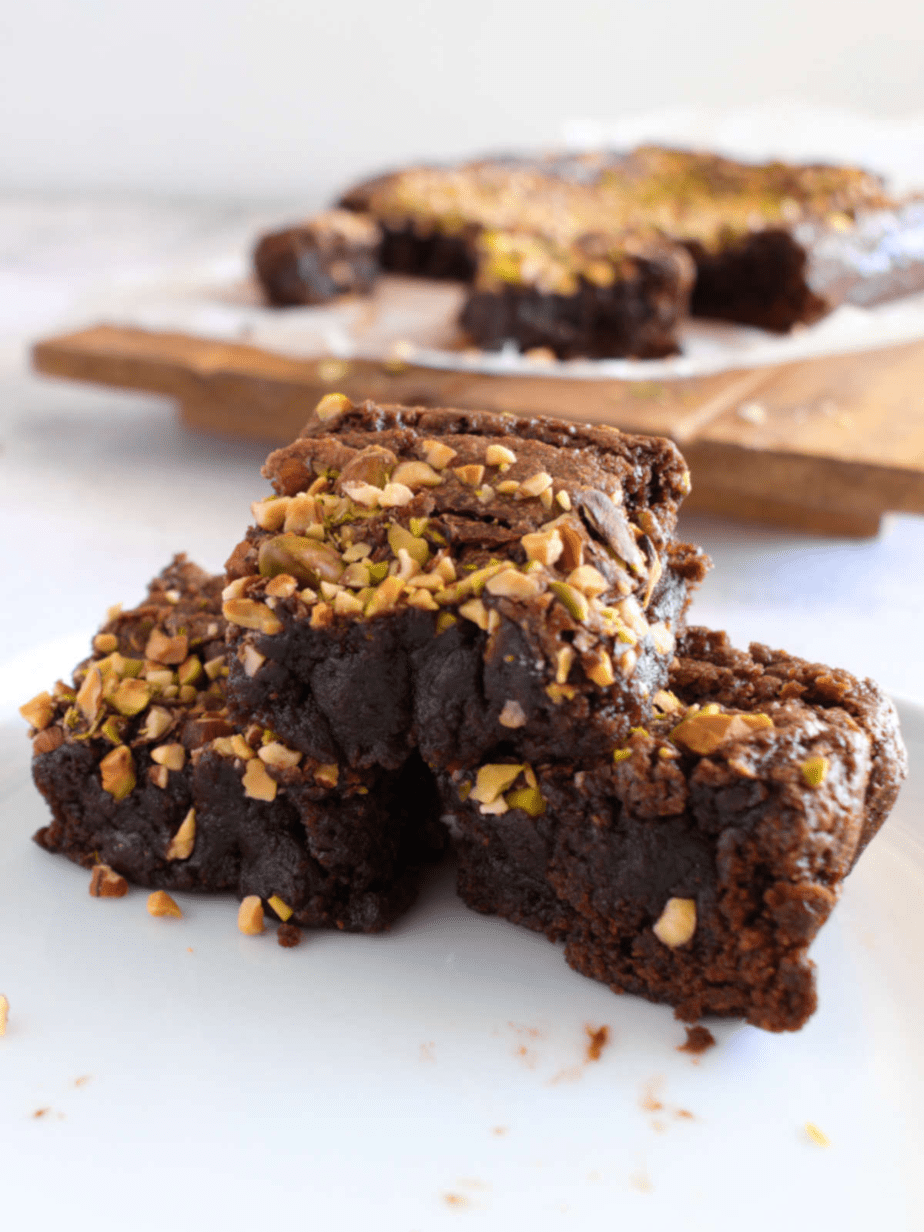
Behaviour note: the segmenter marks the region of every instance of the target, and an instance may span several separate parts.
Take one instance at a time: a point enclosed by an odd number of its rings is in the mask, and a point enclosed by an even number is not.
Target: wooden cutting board
[[[250,347],[188,336],[103,325],[41,341],[33,349],[34,368],[47,375],[169,396],[177,401],[181,422],[198,431],[284,443],[299,433],[309,410],[323,394],[336,390],[358,400],[546,413],[674,438],[688,459],[694,479],[690,507],[827,534],[866,536],[877,533],[882,515],[890,511],[924,513],[924,341],[870,351],[666,382],[564,380],[549,376],[493,376],[370,361],[298,360]]]

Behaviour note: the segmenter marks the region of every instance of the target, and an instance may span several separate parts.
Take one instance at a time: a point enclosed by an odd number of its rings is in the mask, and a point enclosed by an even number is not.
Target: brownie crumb
[[[699,1025],[695,1026],[686,1028],[687,1039],[684,1044],[678,1046],[677,1050],[689,1053],[696,1057],[716,1045],[716,1039],[708,1029]]]
[[[588,1025],[584,1028],[589,1040],[586,1051],[586,1061],[591,1062],[599,1060],[602,1051],[609,1041],[609,1027],[604,1025],[596,1029]]]
[[[301,930],[297,926],[287,923],[281,923],[277,931],[277,941],[279,945],[285,948],[291,948],[299,945],[302,938]]]

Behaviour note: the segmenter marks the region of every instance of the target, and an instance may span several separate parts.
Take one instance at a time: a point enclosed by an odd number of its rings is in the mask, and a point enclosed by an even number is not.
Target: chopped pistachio
[[[474,623],[484,631],[488,630],[489,617],[488,610],[480,599],[472,599],[462,604],[459,608],[459,614]]]
[[[19,708],[19,712],[30,725],[38,730],[44,730],[51,722],[54,715],[54,704],[53,700],[48,692],[41,692]]]
[[[154,917],[165,917],[182,918],[182,911],[173,898],[163,890],[158,890],[150,894],[147,900],[147,909],[149,914]]]
[[[534,597],[540,593],[543,589],[541,581],[536,576],[529,576],[514,568],[505,568],[487,580],[486,587],[487,591],[493,595],[518,599],[526,599]]]
[[[152,688],[149,681],[129,678],[121,681],[109,699],[110,704],[121,714],[130,717],[140,713],[147,707],[152,695]]]
[[[118,649],[118,639],[113,633],[99,633],[93,639],[93,649],[101,654],[108,654]]]
[[[805,760],[800,767],[801,774],[806,784],[812,788],[820,786],[827,776],[831,764],[827,757],[820,755],[814,755]]]
[[[158,628],[154,628],[150,634],[145,649],[145,658],[163,664],[173,666],[182,663],[188,655],[188,637],[184,634],[169,636]]]
[[[351,409],[352,404],[349,398],[340,393],[328,393],[318,402],[315,408],[315,413],[322,422],[326,422]]]
[[[549,567],[555,564],[564,551],[564,545],[558,528],[548,531],[544,531],[527,534],[522,537],[521,542],[528,559]]]
[[[275,913],[284,923],[288,921],[293,914],[293,909],[277,895],[273,895],[268,898],[267,903]]]
[[[99,730],[101,735],[112,744],[117,745],[123,743],[124,730],[126,725],[124,719],[115,716],[111,716],[104,721]]]
[[[153,748],[150,754],[151,758],[155,763],[165,766],[168,770],[179,771],[183,768],[186,758],[184,746],[180,743],[170,743]]]
[[[518,492],[520,485],[518,480],[503,480],[495,485],[496,492],[501,495],[513,495]]]
[[[413,560],[422,567],[427,564],[430,558],[430,549],[425,539],[413,534],[399,524],[394,522],[389,525],[388,534],[388,542],[392,552],[396,557],[401,549],[405,550]]]
[[[143,728],[137,733],[142,741],[152,741],[160,738],[173,725],[173,717],[171,712],[160,706],[153,706],[148,710]]]
[[[362,615],[364,610],[364,604],[357,596],[348,591],[343,590],[334,597],[333,608],[336,615],[349,616],[355,616]]]
[[[320,601],[313,606],[310,622],[312,628],[321,628],[330,626],[333,622],[334,612],[330,604]]]
[[[193,655],[188,657],[177,669],[177,680],[180,685],[189,685],[195,683],[203,673],[202,663],[198,657]]]
[[[511,787],[524,769],[524,764],[506,764],[498,763],[484,765],[477,770],[475,787],[471,793],[471,798],[482,804],[490,804]]]
[[[481,484],[485,471],[484,465],[480,464],[467,464],[462,466],[453,468],[453,472],[458,479],[464,484],[469,486],[476,487]]]
[[[424,461],[406,461],[400,463],[395,469],[391,477],[393,483],[405,485],[409,488],[434,487],[443,484],[444,480],[431,465]]]
[[[339,779],[339,766],[335,763],[317,765],[314,774],[315,780],[323,786],[334,788],[338,785]]]
[[[190,808],[179,828],[172,838],[165,855],[168,861],[188,859],[192,854],[195,845],[196,827],[195,808]]]
[[[277,634],[282,630],[283,624],[275,614],[264,604],[248,599],[233,599],[223,603],[223,615],[231,623],[269,635]]]
[[[422,588],[411,591],[406,600],[408,605],[422,610],[433,611],[439,611],[439,605],[428,590]]]
[[[240,905],[238,915],[238,930],[245,935],[261,935],[264,930],[264,912],[262,902],[258,895],[249,895],[244,898]]]
[[[380,505],[384,508],[402,507],[414,500],[414,493],[411,488],[401,482],[390,482],[383,490],[380,497]]]
[[[546,802],[537,786],[529,786],[508,792],[505,798],[507,805],[512,809],[520,809],[526,812],[529,816],[534,817],[542,815],[546,809]]]
[[[205,662],[204,667],[205,674],[209,680],[215,680],[221,676],[221,671],[225,664],[225,659],[224,655],[219,655]]]
[[[554,493],[552,487],[548,487],[539,494],[539,499],[544,508],[548,510],[552,510],[554,499]]]
[[[262,801],[271,802],[276,798],[278,787],[277,782],[268,774],[265,764],[258,758],[252,757],[246,764],[242,782],[245,796]]]
[[[265,593],[268,597],[287,599],[295,595],[300,585],[296,578],[286,573],[279,573],[272,577],[266,586]]]
[[[130,794],[136,784],[136,777],[134,763],[130,750],[126,745],[118,745],[99,762],[102,789],[111,794],[116,801],[120,801]]]
[[[396,577],[386,577],[377,587],[372,597],[366,606],[365,613],[367,617],[376,615],[382,612],[389,610],[395,606],[404,588],[404,583]]]
[[[268,531],[276,531],[281,529],[285,521],[290,499],[290,497],[273,497],[251,503],[251,512],[258,527]]]
[[[488,466],[506,468],[514,464],[517,460],[517,455],[507,447],[500,444],[491,444],[487,446],[485,458]]]
[[[440,635],[457,623],[457,617],[449,612],[441,612],[436,621],[435,629],[436,635]]]
[[[458,452],[439,440],[426,439],[419,443],[425,459],[431,466],[437,469],[445,469]]]
[[[672,897],[667,902],[659,918],[653,926],[654,935],[668,948],[677,948],[689,942],[695,933],[697,920],[695,899]]]
[[[613,753],[613,761],[617,763],[631,758],[633,750],[627,747],[615,749]]]
[[[270,740],[258,750],[258,757],[266,764],[281,769],[290,769],[298,765],[302,758],[302,754],[295,750],[290,749],[278,741]]]
[[[98,667],[91,665],[76,695],[76,704],[86,720],[92,723],[99,709],[102,699],[103,688],[102,677]]]
[[[613,686],[616,679],[613,669],[612,661],[609,654],[604,650],[599,650],[596,654],[595,661],[584,667],[585,672],[589,679],[602,688]]]
[[[582,623],[588,619],[590,608],[586,596],[572,586],[565,582],[551,582],[550,588],[572,617],[577,621]]]
[[[556,494],[556,498],[557,502],[562,509],[566,511],[570,511],[572,507],[572,503],[569,493],[564,489],[560,489]]]
[[[520,498],[538,497],[543,492],[552,486],[554,478],[546,472],[540,471],[520,483],[518,494]]]

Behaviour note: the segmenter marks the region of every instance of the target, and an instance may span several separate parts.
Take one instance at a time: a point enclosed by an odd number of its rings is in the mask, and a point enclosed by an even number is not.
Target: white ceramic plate
[[[151,919],[140,889],[121,900],[91,900],[86,873],[26,841],[47,815],[29,777],[22,729],[0,727],[0,989],[11,1001],[9,1029],[0,1043],[0,1201],[4,1226],[19,1229],[365,1229],[426,1232],[460,1225],[490,1229],[618,1228],[691,1232],[695,1229],[917,1229],[924,1226],[922,1032],[924,1024],[924,709],[905,704],[902,714],[914,771],[891,820],[866,854],[815,947],[822,1007],[801,1033],[779,1037],[736,1024],[712,1024],[719,1044],[697,1061],[676,1050],[685,1034],[668,1009],[612,993],[572,972],[544,938],[467,911],[453,895],[451,870],[436,875],[409,916],[386,937],[310,934],[295,951],[237,933],[234,902],[182,896],[183,920]],[[586,1027],[610,1027],[610,1042],[596,1062],[586,1060]],[[805,1131],[811,1121],[830,1141],[821,1147]]]

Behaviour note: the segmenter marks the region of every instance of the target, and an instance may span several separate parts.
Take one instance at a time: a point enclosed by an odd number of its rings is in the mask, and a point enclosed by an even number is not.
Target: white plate
[[[310,934],[295,951],[237,933],[233,901],[182,896],[183,921],[151,919],[140,889],[121,900],[91,900],[85,872],[26,841],[47,814],[28,777],[23,731],[0,728],[0,987],[11,1003],[8,1033],[0,1042],[0,1195],[4,1227],[26,1229],[365,1229],[426,1232],[459,1225],[510,1231],[587,1227],[655,1230],[810,1228],[911,1230],[924,1224],[922,1030],[924,1019],[924,709],[904,704],[902,715],[914,770],[894,815],[861,862],[816,947],[822,1008],[800,1034],[775,1036],[733,1023],[711,1024],[720,1043],[697,1062],[676,1050],[685,1034],[668,1009],[612,993],[572,972],[544,938],[467,911],[453,895],[449,869],[434,878],[409,916],[386,937]],[[586,1061],[586,1026],[609,1025],[612,1040],[597,1062]],[[811,1141],[805,1123],[814,1122],[831,1141],[825,1148]]]

